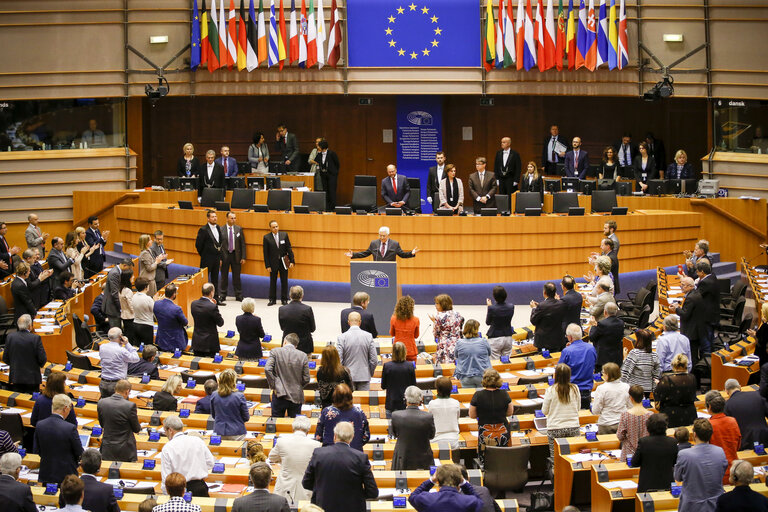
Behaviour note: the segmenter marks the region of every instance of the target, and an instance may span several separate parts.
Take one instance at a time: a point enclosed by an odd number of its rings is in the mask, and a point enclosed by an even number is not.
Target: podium
[[[367,260],[363,261],[350,261],[350,270],[351,297],[358,292],[367,292],[371,298],[367,310],[373,314],[377,330],[380,335],[388,335],[390,328],[390,319],[397,301],[400,295],[400,286],[397,279],[397,262],[387,262]]]

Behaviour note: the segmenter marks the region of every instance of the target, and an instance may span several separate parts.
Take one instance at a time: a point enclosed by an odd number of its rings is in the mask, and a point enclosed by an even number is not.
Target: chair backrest
[[[632,183],[627,181],[616,181],[614,184],[614,189],[617,195],[622,196],[628,196],[632,195]]]
[[[268,191],[267,202],[269,210],[287,211],[291,209],[291,190],[283,190],[271,189]]]
[[[4,315],[8,314],[8,309],[6,301],[4,297],[0,296],[0,315]]]
[[[203,384],[210,379],[215,378],[215,374],[213,372],[199,371],[184,371],[180,373],[183,380],[183,384],[186,385],[186,383],[191,376],[197,384]]]
[[[0,430],[6,430],[14,443],[19,443],[23,442],[24,430],[23,422],[20,413],[10,413],[2,412],[0,415]]]
[[[737,325],[741,323],[746,300],[746,297],[740,297],[736,302],[734,309],[733,320],[733,325]]]
[[[721,295],[726,295],[731,293],[731,289],[730,278],[716,278],[718,290]]]
[[[637,328],[642,329],[647,328],[650,323],[650,316],[652,308],[646,304],[640,314],[638,318]]]
[[[419,178],[408,178],[408,182],[410,187],[410,193],[408,201],[406,206],[412,210],[416,211],[420,213],[421,211],[421,191],[419,183],[420,182]]]
[[[231,204],[231,208],[240,209],[250,209],[255,201],[255,191],[252,189],[241,188],[233,189]]]
[[[305,183],[304,181],[292,181],[282,180],[281,184],[283,188],[295,188],[304,187]]]
[[[617,206],[616,196],[616,192],[612,190],[597,190],[592,192],[592,212],[611,212],[613,207]]]
[[[568,213],[570,207],[579,207],[578,198],[578,194],[574,192],[569,193],[567,192],[559,192],[554,194],[553,195],[553,213]]]
[[[352,210],[356,211],[359,210],[372,211],[376,209],[377,201],[377,186],[369,186],[355,185],[353,190],[352,205]]]
[[[302,201],[302,205],[309,206],[310,211],[323,212],[326,208],[326,192],[322,191],[314,191],[310,192],[303,192]]]
[[[508,447],[486,446],[485,453],[485,461],[483,483],[493,493],[509,490],[518,491],[524,487],[528,479],[528,465],[530,457],[530,445]]]
[[[738,334],[743,334],[745,333],[747,329],[749,329],[752,323],[753,317],[751,313],[749,313],[744,315],[740,324]]]
[[[511,213],[511,202],[510,195],[504,194],[495,194],[496,206],[500,213]]]
[[[266,389],[269,387],[267,381],[266,377],[262,377],[257,375],[244,375],[238,375],[238,380],[242,381],[246,388]]]
[[[643,307],[647,304],[650,294],[649,290],[645,287],[641,287],[637,292],[635,296],[633,301],[634,309],[633,314],[637,315],[641,312]],[[651,303],[653,300],[651,297]]]
[[[541,194],[538,192],[518,192],[515,196],[515,214],[524,214],[527,208],[542,208]]]
[[[93,370],[94,368],[87,356],[76,354],[72,352],[67,350],[66,352],[67,360],[71,363],[73,368],[84,370]]]
[[[368,175],[354,175],[354,181],[353,186],[370,186],[377,187],[377,180],[376,176]]]
[[[83,323],[78,314],[74,313],[72,315],[72,321],[75,334],[75,341],[78,348],[82,350],[88,350],[92,348],[94,342],[88,327]]]
[[[646,284],[646,288],[649,292],[649,294],[652,299],[652,300],[656,298],[656,294],[658,286],[656,281],[654,280],[655,281],[650,281]]]
[[[745,280],[741,280],[735,283],[731,289],[731,296],[733,302],[737,301],[741,297],[745,296],[747,288],[747,284]]]
[[[201,206],[205,207],[214,208],[216,201],[224,201],[225,197],[225,189],[221,188],[204,188],[201,198]]]

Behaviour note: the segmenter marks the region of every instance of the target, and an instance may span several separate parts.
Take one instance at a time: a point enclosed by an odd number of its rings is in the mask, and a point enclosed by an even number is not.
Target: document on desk
[[[94,385],[90,385],[85,384],[77,387],[72,390],[76,392],[75,394],[85,392],[98,392],[100,391],[98,386]]]
[[[533,406],[544,402],[542,398],[537,398],[535,399],[517,399],[516,402],[520,405],[524,407],[526,407]]]
[[[570,455],[570,459],[575,462],[583,462],[592,461],[593,459],[593,454],[591,453],[575,453],[577,454],[572,454]]]
[[[39,327],[37,327],[33,330],[37,333],[53,333],[54,331],[55,326],[53,325],[42,325]]]
[[[629,480],[619,480],[615,481],[604,482],[604,486],[609,489],[614,489],[618,488],[625,489],[633,489],[638,487],[637,481]]]

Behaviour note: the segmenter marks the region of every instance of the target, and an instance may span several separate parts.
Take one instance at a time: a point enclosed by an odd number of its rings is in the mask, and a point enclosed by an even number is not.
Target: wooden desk
[[[555,509],[560,510],[571,503],[571,497],[574,486],[574,477],[578,474],[584,475],[584,486],[588,480],[587,473],[592,465],[599,463],[601,459],[589,461],[577,461],[570,455],[578,455],[581,448],[589,448],[593,453],[606,450],[612,450],[620,448],[620,443],[615,433],[606,435],[598,435],[596,441],[589,442],[583,437],[566,438],[556,439],[554,446],[554,473]]]
[[[173,283],[177,288],[177,296],[175,303],[182,308],[182,310],[190,325],[194,324],[190,307],[192,301],[196,300],[202,296],[202,285],[208,282],[208,272],[207,268],[203,268],[194,274],[188,277],[184,276],[179,276],[170,283],[166,283],[166,285]],[[190,341],[191,339],[191,331],[190,333]],[[165,286],[162,290],[165,291]],[[199,262],[195,266],[199,265]]]
[[[711,359],[711,380],[713,389],[724,389],[725,381],[731,378],[736,379],[741,386],[746,386],[751,375],[760,371],[759,361],[755,360],[751,365],[747,366],[736,365],[734,361],[737,359],[754,353],[756,342],[755,337],[748,337],[748,339],[737,343],[713,353]]]
[[[631,468],[622,462],[613,462],[591,466],[591,512],[614,512],[614,505],[625,506],[634,504],[637,489],[618,489],[611,485],[611,481],[622,480],[633,480],[636,484],[639,473],[639,468]]]

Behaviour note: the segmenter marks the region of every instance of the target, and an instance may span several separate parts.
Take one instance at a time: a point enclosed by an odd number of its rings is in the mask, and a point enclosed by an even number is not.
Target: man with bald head
[[[381,195],[387,207],[394,207],[406,209],[410,195],[410,188],[406,177],[397,173],[397,167],[393,164],[387,165],[387,177],[382,180],[381,187]]]
[[[673,304],[669,305],[670,312],[679,316],[681,325],[680,332],[690,340],[690,352],[693,360],[692,363],[694,367],[698,361],[702,356],[701,350],[704,344],[708,343],[708,323],[709,321],[704,300],[699,290],[695,288],[693,279],[687,276],[681,278],[681,287],[685,295],[684,303],[680,306]]]
[[[411,251],[407,252],[402,249],[397,241],[390,239],[390,229],[386,225],[379,228],[378,239],[371,242],[367,250],[358,252],[354,252],[350,249],[344,255],[353,259],[363,258],[373,255],[373,261],[396,261],[396,257],[405,258],[414,257],[419,250],[418,247],[414,247]]]
[[[511,137],[503,137],[501,140],[501,148],[496,153],[494,165],[494,173],[498,181],[498,193],[505,195],[511,194],[518,190],[518,184],[520,180],[521,168],[521,160],[518,152],[511,148]]]
[[[361,329],[361,314],[356,311],[351,311],[348,316],[349,329],[337,337],[337,349],[343,366],[347,367],[354,385],[354,390],[369,390],[371,377],[373,376],[378,360],[376,348],[371,334]]]
[[[49,233],[42,232],[42,231],[39,227],[39,219],[37,214],[32,213],[28,215],[28,220],[29,224],[25,231],[25,238],[27,243],[28,249],[38,249],[41,258],[44,258],[45,248],[45,242],[49,237]]]

